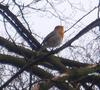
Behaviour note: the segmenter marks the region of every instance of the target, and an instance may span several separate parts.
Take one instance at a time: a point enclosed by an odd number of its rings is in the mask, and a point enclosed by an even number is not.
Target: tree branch
[[[26,65],[27,62],[22,58],[12,57],[14,56],[4,55],[0,54],[0,63],[4,64],[8,64],[13,66],[21,68],[25,65]],[[33,74],[34,74],[42,79],[45,79],[43,80],[47,79],[51,80],[53,77],[53,75],[36,66],[37,65],[34,66],[33,64],[32,69],[29,68],[30,66],[25,70],[28,72],[33,72]],[[55,85],[60,88],[66,88],[66,86],[68,89],[68,86],[65,85],[67,84],[61,83],[59,81],[59,84],[55,84],[56,82],[52,84],[52,82],[48,83],[50,84],[49,87],[49,88],[54,85]],[[0,88],[1,90],[2,88],[3,87]]]
[[[74,37],[67,42],[59,48],[51,52],[54,54],[59,52],[60,51],[61,51],[69,46],[75,41],[88,32],[92,29],[97,26],[100,26],[100,18],[98,19],[97,19],[91,23],[82,30]]]
[[[13,52],[24,57],[24,56],[28,58],[34,57],[37,56],[38,53],[36,52],[34,52],[21,46],[15,45],[15,44],[11,42],[6,39],[5,39],[2,37],[0,37],[0,44],[1,46],[6,48],[8,51]],[[52,61],[57,60],[59,59],[61,63],[62,63],[66,66],[73,67],[79,67],[77,68],[81,67],[85,67],[89,65],[90,65],[90,64],[78,62],[73,60],[70,60],[65,58],[54,56],[52,56]],[[51,69],[56,69],[54,65],[50,64],[47,60],[51,61],[51,58],[49,57],[46,58],[48,59],[44,61],[46,62],[43,62],[37,63],[43,65]]]
[[[25,39],[27,37],[28,38],[27,42],[29,43],[29,45],[32,44],[33,46],[37,48],[32,48],[36,50],[37,49],[40,48],[41,45],[40,44],[24,26],[18,19],[18,18],[8,9],[8,6],[4,6],[4,5],[0,4],[1,14],[2,16],[5,17],[7,20],[10,21],[10,23],[14,23],[18,27],[17,29],[15,28],[16,30]],[[9,20],[8,19],[7,17],[9,17]],[[5,14],[5,13],[7,13]],[[15,26],[13,25],[15,27]],[[6,16],[6,17],[5,16]],[[11,21],[12,21],[12,22]],[[18,29],[19,28],[19,29]]]

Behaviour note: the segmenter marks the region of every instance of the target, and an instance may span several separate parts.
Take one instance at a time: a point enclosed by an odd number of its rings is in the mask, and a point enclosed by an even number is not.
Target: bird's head
[[[62,38],[63,40],[64,34],[64,27],[59,25],[60,26],[56,26],[54,30],[54,31],[58,33]]]

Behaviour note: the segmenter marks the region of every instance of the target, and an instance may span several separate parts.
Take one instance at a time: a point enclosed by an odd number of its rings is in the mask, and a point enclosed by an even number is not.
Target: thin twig
[[[26,19],[25,18],[23,13],[24,5],[23,6],[21,10],[21,6],[14,0],[12,1],[14,2],[16,6],[18,6],[19,9],[22,17],[27,26],[29,31],[31,32],[29,33],[32,33],[29,25]]]
[[[71,29],[72,28],[85,17],[88,15],[97,8],[98,8],[98,6],[94,8],[82,17],[72,25],[69,29],[65,30],[65,32],[63,33],[65,33]]]

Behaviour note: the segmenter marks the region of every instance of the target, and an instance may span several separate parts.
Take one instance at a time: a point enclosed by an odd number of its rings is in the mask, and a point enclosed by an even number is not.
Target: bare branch
[[[15,27],[16,30],[29,44],[31,46],[31,48],[33,48],[33,50],[35,50],[38,49],[41,46],[40,43],[31,34],[30,32],[28,32],[28,30],[23,26],[23,24],[18,20],[17,17],[9,10],[7,6],[3,6],[2,4],[0,4],[0,9],[1,9],[0,13],[2,14],[3,17],[5,17],[10,23],[13,24],[13,27]],[[2,11],[2,10],[4,10]],[[3,12],[3,11],[5,11]],[[4,12],[6,12],[4,13]],[[5,13],[7,13],[5,14]],[[6,15],[6,14],[8,14]],[[8,16],[7,16],[8,15]]]

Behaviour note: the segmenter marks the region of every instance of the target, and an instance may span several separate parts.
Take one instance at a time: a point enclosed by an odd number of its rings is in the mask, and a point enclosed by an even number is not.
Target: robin
[[[41,43],[43,48],[54,48],[60,45],[63,39],[64,35],[64,27],[59,25],[60,26],[56,26],[54,29],[54,31],[53,31],[45,37],[42,43]]]

